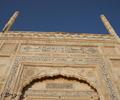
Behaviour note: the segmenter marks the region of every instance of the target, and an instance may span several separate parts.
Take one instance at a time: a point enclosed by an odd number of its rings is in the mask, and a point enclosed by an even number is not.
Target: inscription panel
[[[91,96],[95,97],[93,96],[98,97],[96,93],[93,91],[57,91],[53,90],[55,91],[44,90],[38,91],[40,90],[32,90],[30,91],[29,91],[25,94],[28,95],[38,96],[49,97],[57,97],[61,96],[66,97],[64,96],[73,97],[81,97],[79,96],[88,97],[93,97]]]
[[[69,83],[47,83],[46,86],[46,88],[51,89],[72,89],[73,88],[73,84]]]
[[[73,53],[88,54],[93,54],[91,55],[95,54],[99,54],[97,47],[91,47],[77,46],[66,46],[56,45],[58,46],[50,45],[22,45],[20,49],[21,52],[43,52],[58,53]]]
[[[24,60],[35,62],[37,62],[41,63],[39,62],[44,63],[56,63],[71,64],[92,64],[97,63],[101,61],[100,58],[97,57],[93,59],[92,58],[88,58],[82,57],[78,55],[71,55],[73,56],[69,55],[63,55],[65,56],[61,55],[47,55],[41,54],[38,56],[29,56],[31,57],[27,56],[24,56],[23,59]]]

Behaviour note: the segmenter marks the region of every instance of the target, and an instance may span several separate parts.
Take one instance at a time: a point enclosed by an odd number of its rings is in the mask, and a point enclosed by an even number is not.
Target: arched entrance
[[[22,89],[22,93],[19,99],[20,100],[100,100],[96,89],[93,87],[87,82],[83,80],[80,80],[74,77],[68,77],[61,75],[57,75],[55,76],[50,77],[50,76],[43,77],[40,79],[35,79],[33,80],[27,85]]]

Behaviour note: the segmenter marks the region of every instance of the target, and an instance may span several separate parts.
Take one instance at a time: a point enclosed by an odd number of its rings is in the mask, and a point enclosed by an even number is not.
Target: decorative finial
[[[119,37],[112,26],[111,25],[107,18],[103,15],[100,16],[100,17],[104,25],[108,32],[112,35],[118,40],[120,41]]]
[[[3,33],[9,31],[12,26],[14,23],[16,19],[19,14],[19,11],[16,11],[13,15],[9,20],[5,26],[4,27],[2,31]]]

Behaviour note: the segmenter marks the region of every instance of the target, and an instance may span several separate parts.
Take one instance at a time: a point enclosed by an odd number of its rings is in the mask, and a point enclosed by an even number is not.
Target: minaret
[[[119,37],[112,26],[111,25],[110,23],[104,15],[101,15],[100,17],[104,25],[108,32],[112,35],[119,41],[120,41],[120,38]]]
[[[3,33],[9,31],[12,26],[14,23],[16,19],[19,14],[19,11],[16,11],[13,15],[9,20],[5,26],[4,27],[2,31]]]

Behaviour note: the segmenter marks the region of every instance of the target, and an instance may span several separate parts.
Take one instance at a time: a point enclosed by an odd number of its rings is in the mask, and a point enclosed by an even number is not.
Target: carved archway
[[[88,83],[93,87],[97,89],[98,88],[97,83],[97,81],[94,74],[93,78],[94,76],[94,80],[90,80],[92,79],[86,75],[84,75],[85,70],[81,70],[83,71],[81,73],[80,69],[71,68],[73,69],[69,68],[47,68],[42,70],[42,67],[40,71],[39,69],[35,71],[39,71],[34,74],[31,74],[30,72],[29,76],[27,71],[26,74],[27,75],[25,75],[23,80],[21,81],[23,82],[21,86],[20,84],[19,92],[22,91],[23,87],[24,87],[34,80],[35,79],[41,79],[42,77],[46,77],[47,76],[51,77],[55,76],[60,75],[68,77],[74,77],[80,80],[84,80]]]
[[[20,100],[24,100],[24,97],[27,90],[32,87],[35,83],[39,82],[43,82],[47,80],[55,80],[61,78],[71,81],[74,81],[84,84],[88,86],[97,94],[98,98],[99,99],[90,99],[93,100],[100,100],[99,97],[96,87],[95,89],[90,83],[83,79],[79,79],[75,77],[70,77],[62,75],[58,74],[60,75],[49,76],[45,76],[40,78],[35,78],[28,84],[24,86],[21,93],[22,93],[19,99]],[[92,95],[91,98],[94,98]],[[77,100],[78,100],[78,99],[77,98]],[[80,98],[80,100],[81,100],[81,99]]]

